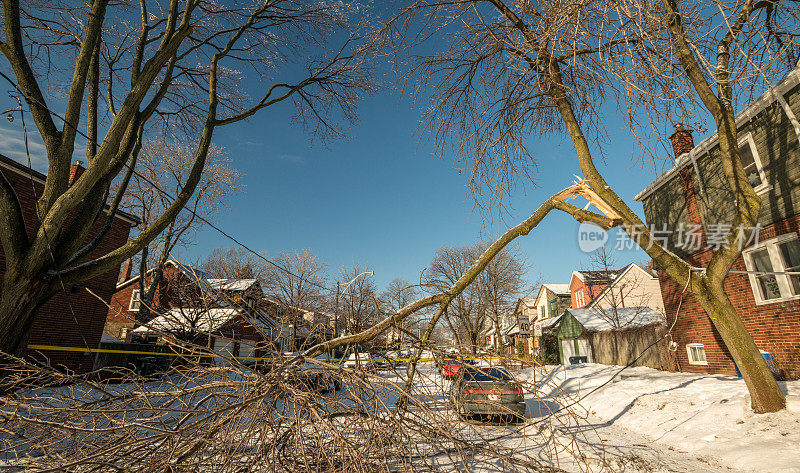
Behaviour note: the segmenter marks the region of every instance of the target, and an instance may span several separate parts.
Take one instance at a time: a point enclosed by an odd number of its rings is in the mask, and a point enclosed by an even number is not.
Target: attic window
[[[767,182],[761,161],[753,141],[752,134],[749,133],[739,141],[739,156],[746,176],[754,190],[758,193],[767,189]]]
[[[705,352],[704,345],[699,343],[692,343],[686,345],[687,354],[688,356],[689,364],[694,365],[708,365]]]

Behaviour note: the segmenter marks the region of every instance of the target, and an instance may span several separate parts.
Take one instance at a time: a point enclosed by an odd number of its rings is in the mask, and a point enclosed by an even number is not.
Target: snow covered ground
[[[781,413],[756,415],[750,410],[747,390],[743,381],[731,376],[663,372],[643,367],[625,369],[615,380],[579,401],[581,407],[606,426],[640,435],[642,444],[651,441],[677,453],[690,454],[705,463],[742,471],[775,472],[800,472],[800,381],[780,382],[787,396],[788,408]],[[607,365],[587,364],[568,367],[549,367],[544,370],[527,369],[516,374],[521,381],[535,382],[540,387],[539,398],[568,395],[582,397],[607,380],[621,368]]]

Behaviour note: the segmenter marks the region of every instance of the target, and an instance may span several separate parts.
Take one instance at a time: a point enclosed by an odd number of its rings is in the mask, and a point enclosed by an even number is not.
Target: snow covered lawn
[[[780,382],[787,396],[788,408],[781,413],[756,415],[750,410],[748,393],[743,380],[730,376],[663,372],[644,367],[628,368],[611,382],[581,401],[581,406],[606,423],[633,431],[670,448],[690,453],[701,459],[707,459],[737,470],[767,472],[800,472],[800,381]],[[549,367],[544,371],[536,369],[536,384],[541,386],[538,395],[543,398],[556,395],[560,391],[581,397],[610,378],[621,368],[607,365],[588,364],[569,367]],[[516,374],[520,380],[533,381],[533,369],[528,369]]]

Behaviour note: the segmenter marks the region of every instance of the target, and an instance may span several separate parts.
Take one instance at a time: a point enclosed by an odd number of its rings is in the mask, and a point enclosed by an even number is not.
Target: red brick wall
[[[108,310],[105,302],[109,301],[114,291],[119,270],[118,268],[73,287],[66,287],[67,294],[60,292],[55,295],[37,311],[29,338],[29,344],[96,348],[99,344]],[[22,206],[26,226],[30,235],[36,222],[35,205],[36,198],[41,195],[42,185],[34,180],[33,189],[29,176],[18,171],[14,162],[4,156],[0,156],[0,170],[13,187]],[[91,370],[94,356],[84,353],[49,351],[35,352],[29,351],[28,354],[38,360],[48,362],[55,367],[60,365],[77,372],[85,372]],[[88,258],[99,256],[117,248],[127,241],[131,224],[117,217],[108,234],[100,245],[90,254]],[[0,247],[0,278],[6,269],[4,255]],[[103,223],[101,219],[91,230],[89,239],[96,235]],[[88,292],[87,287],[103,300],[100,300]],[[44,177],[36,173],[39,178]]]
[[[756,305],[749,277],[745,274],[729,274],[725,281],[725,290],[759,348],[774,355],[779,366],[792,378],[800,378],[800,300],[785,301]],[[695,298],[685,292],[672,335],[678,346],[676,354],[680,370],[684,371],[735,374],[734,363],[712,323]],[[662,273],[659,277],[669,324],[673,323],[683,288]],[[800,214],[762,228],[759,240],[764,241],[786,233],[797,233],[800,226]],[[689,365],[685,346],[689,343],[703,343],[709,366]],[[694,266],[705,267],[713,254],[710,249],[693,255],[688,261]],[[731,270],[746,270],[743,258],[739,258]]]
[[[595,284],[587,285],[581,279],[576,276],[573,276],[570,282],[571,300],[570,308],[582,308],[586,306],[603,291],[607,284]],[[578,304],[577,293],[582,288],[584,300],[582,304]]]

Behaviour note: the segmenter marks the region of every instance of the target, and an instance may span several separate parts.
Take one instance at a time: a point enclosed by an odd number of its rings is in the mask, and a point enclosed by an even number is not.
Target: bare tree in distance
[[[619,268],[617,259],[613,252],[602,246],[589,255],[589,270],[602,272],[608,279],[608,286],[597,296],[593,307],[597,309],[597,314],[607,322],[615,329],[620,329],[638,323],[640,317],[650,309],[663,314],[663,307],[650,292],[643,275],[638,271],[629,271],[624,280],[618,279],[627,266]],[[651,271],[643,267],[644,271]],[[624,308],[629,310],[620,311]],[[659,292],[657,297],[661,297]]]
[[[338,319],[336,323],[346,334],[357,334],[373,326],[377,321],[380,313],[376,287],[373,279],[363,273],[372,272],[370,268],[355,262],[351,267],[343,266],[339,272],[338,279],[340,283],[350,282],[346,286],[342,286],[337,298],[334,293],[334,313]]]
[[[798,6],[796,2],[737,0],[719,2],[666,0],[647,2],[531,2],[498,0],[454,2],[432,1],[417,1],[401,12],[391,26],[401,40],[436,39],[444,48],[420,51],[410,75],[426,105],[423,127],[430,130],[442,155],[453,153],[471,170],[470,185],[475,196],[495,201],[507,194],[520,177],[527,178],[535,167],[529,136],[568,135],[585,180],[579,194],[592,202],[614,226],[621,226],[670,278],[696,298],[710,318],[744,377],[754,412],[773,412],[785,408],[786,400],[754,342],[724,290],[723,281],[742,250],[736,239],[750,240],[762,204],[744,173],[737,144],[736,110],[758,89],[771,85],[797,64]],[[731,227],[744,229],[729,236],[727,244],[716,250],[703,271],[698,271],[659,242],[597,169],[591,143],[603,150],[606,136],[603,102],[618,105],[636,140],[654,158],[663,148],[664,124],[710,119],[719,131],[719,156],[725,181],[731,192]],[[581,221],[591,218],[588,212],[556,202],[554,206]]]
[[[321,311],[325,306],[326,290],[324,285],[326,281],[326,263],[308,248],[281,253],[272,259],[275,265],[266,267],[265,292],[283,307],[286,322],[291,325],[291,350],[295,352],[299,326],[311,325],[312,330],[314,324],[318,322],[323,324],[327,330],[327,321],[303,320],[304,315]]]
[[[234,247],[226,248],[218,247],[204,260],[197,265],[201,271],[213,278],[226,279],[258,279],[262,286],[267,278],[267,273],[266,264],[262,258],[240,247]],[[262,255],[265,259],[267,255]]]
[[[497,353],[502,352],[502,335],[501,318],[509,311],[513,312],[513,306],[518,297],[527,292],[525,277],[528,271],[528,267],[517,247],[507,247],[492,260],[478,277],[477,284],[480,296],[483,301],[489,318],[496,334],[494,338],[495,343],[494,348]],[[482,243],[477,247],[482,252],[488,247],[488,243]]]
[[[184,211],[180,212],[167,228],[152,241],[144,246],[139,257],[139,275],[151,274],[151,278],[139,277],[141,305],[136,317],[141,321],[150,320],[150,313],[156,290],[162,282],[164,266],[176,248],[185,247],[191,244],[195,233],[205,223],[196,217],[201,214],[205,220],[211,220],[221,210],[227,207],[227,202],[230,196],[241,189],[239,170],[233,168],[229,157],[220,147],[210,146],[207,161],[200,180]],[[147,228],[169,209],[172,201],[157,189],[168,190],[174,196],[184,187],[194,161],[193,151],[183,144],[160,141],[147,141],[138,158],[137,174],[132,175],[122,201],[122,208],[140,217],[143,228]]]
[[[382,309],[384,313],[395,313],[416,299],[420,292],[420,287],[400,278],[394,278],[388,285],[386,289],[381,295]],[[405,320],[392,330],[392,337],[402,342],[408,338],[407,332],[414,333],[418,331],[420,327],[419,315],[416,315]]]
[[[26,4],[24,8],[15,0],[3,2],[3,36],[0,47],[26,110],[16,111],[30,116],[44,142],[48,163],[47,177],[37,203],[37,221],[26,230],[21,204],[7,179],[0,179],[0,236],[5,258],[5,274],[0,286],[0,352],[23,353],[35,310],[57,291],[110,271],[142,250],[170,225],[190,199],[201,180],[216,129],[244,121],[277,103],[290,102],[297,121],[318,136],[340,135],[339,119],[354,121],[357,99],[375,89],[371,57],[376,48],[368,6],[355,3],[312,3],[284,0],[227,6],[203,0],[174,0],[166,4],[144,0],[135,5],[100,0],[92,2],[55,1]],[[138,152],[152,133],[176,136],[195,152],[185,184],[160,217],[123,245],[105,252],[98,249],[111,223],[87,244],[90,229],[96,223],[112,221],[137,162]],[[87,169],[72,186],[68,186],[69,168],[79,135],[85,137]],[[284,73],[286,62],[293,62],[294,78]],[[111,183],[120,177],[123,182],[111,196]]]
[[[490,326],[491,320],[488,315],[489,307],[480,286],[481,271],[474,282],[453,298],[444,314],[444,320],[452,334],[460,345],[469,349],[472,354],[476,353],[481,335]],[[481,253],[479,243],[470,246],[456,247],[443,247],[438,250],[426,273],[426,284],[432,289],[439,291],[451,286],[468,272]],[[490,261],[484,271],[488,270],[492,263]]]

